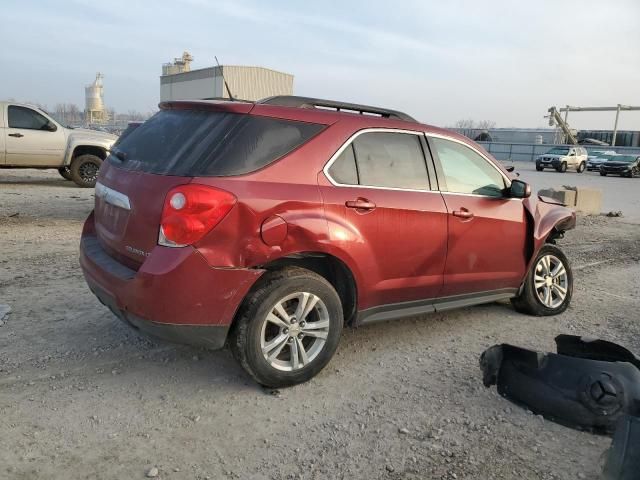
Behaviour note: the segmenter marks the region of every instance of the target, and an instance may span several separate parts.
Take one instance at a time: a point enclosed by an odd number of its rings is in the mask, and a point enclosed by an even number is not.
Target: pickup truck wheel
[[[66,166],[64,167],[60,167],[58,170],[58,171],[62,177],[66,180],[72,180],[70,167]]]
[[[532,267],[528,273],[521,293],[512,300],[513,307],[519,312],[537,316],[547,316],[559,314],[566,310],[571,301],[573,289],[573,275],[569,261],[561,249],[554,245],[546,244],[540,250],[532,263]]]
[[[290,386],[304,382],[312,378],[324,368],[336,351],[343,326],[343,313],[340,298],[330,283],[318,274],[302,268],[288,268],[280,271],[268,272],[259,280],[260,284],[247,296],[237,316],[229,337],[229,344],[233,355],[247,372],[259,383],[265,386],[275,388]]]
[[[583,162],[581,163],[580,163],[577,169],[577,173],[581,173],[584,172],[585,168],[586,168],[586,164]]]
[[[102,159],[94,155],[89,154],[85,154],[77,157],[72,161],[70,171],[71,169],[71,176],[73,181],[78,185],[85,188],[94,187],[97,179],[99,169],[102,163]]]

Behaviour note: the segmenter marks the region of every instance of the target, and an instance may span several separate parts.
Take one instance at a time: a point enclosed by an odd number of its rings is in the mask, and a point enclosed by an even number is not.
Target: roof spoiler
[[[412,122],[417,122],[414,118],[402,112],[378,107],[350,103],[337,101],[297,96],[272,96],[255,102],[259,104],[304,108],[334,109],[337,111],[343,111],[349,113],[355,113],[363,115],[367,114],[372,115],[378,115],[384,118],[395,119]]]

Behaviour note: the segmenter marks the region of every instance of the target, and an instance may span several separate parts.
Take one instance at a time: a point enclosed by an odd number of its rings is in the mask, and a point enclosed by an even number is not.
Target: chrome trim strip
[[[329,173],[329,169],[346,148],[359,136],[365,133],[377,132],[386,133],[400,133],[420,136],[440,138],[461,144],[471,149],[483,158],[494,168],[501,174],[505,181],[507,189],[511,184],[511,179],[507,176],[487,157],[482,152],[466,143],[454,138],[445,135],[433,133],[427,133],[423,131],[406,130],[402,129],[381,128],[370,128],[359,130],[346,140],[344,144],[334,153],[325,165],[322,171],[331,184],[338,187],[360,188],[416,192],[436,192],[492,198],[499,198],[486,195],[469,194],[429,189],[422,190],[376,186],[342,184],[334,180]]]
[[[108,187],[104,185],[99,182],[97,182],[95,186],[95,196],[102,199],[105,202],[117,207],[127,210],[131,209],[129,198],[124,194]]]

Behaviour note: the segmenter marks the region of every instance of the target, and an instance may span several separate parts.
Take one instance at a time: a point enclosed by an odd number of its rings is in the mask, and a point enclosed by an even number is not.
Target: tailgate
[[[162,211],[165,197],[169,190],[178,185],[189,183],[192,178],[161,175],[130,171],[118,168],[108,162],[104,162],[101,168],[95,198],[95,227],[98,238],[107,252],[125,261],[126,264],[134,268],[139,267],[157,244]]]

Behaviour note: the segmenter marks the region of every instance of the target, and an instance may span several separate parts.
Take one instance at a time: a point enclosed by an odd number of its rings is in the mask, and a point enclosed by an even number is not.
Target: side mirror
[[[518,179],[514,179],[511,183],[509,190],[509,196],[512,198],[527,198],[531,196],[531,186],[527,183],[523,181]]]
[[[515,166],[509,166],[505,168],[507,172],[511,172],[510,173],[514,171],[515,170]]]
[[[57,127],[53,122],[49,121],[42,127],[43,130],[51,132],[55,132],[57,129]]]

